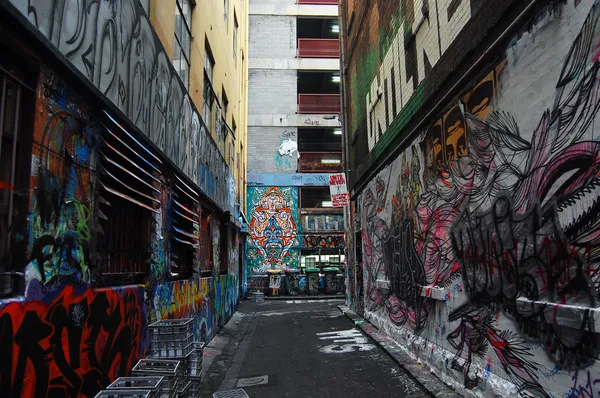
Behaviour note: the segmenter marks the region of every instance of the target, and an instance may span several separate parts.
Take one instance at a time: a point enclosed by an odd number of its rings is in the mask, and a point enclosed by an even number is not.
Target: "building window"
[[[243,162],[244,146],[240,142],[240,150],[238,154],[237,167],[238,165],[238,193],[239,201],[242,206],[242,209],[245,209],[245,205],[244,201],[245,197],[244,192],[244,186],[245,176],[243,173]]]
[[[236,13],[234,9],[234,17],[233,38],[233,56],[234,62],[235,64],[237,60],[238,44],[238,30],[239,26]]]
[[[156,231],[156,222],[161,216],[158,210],[161,204],[161,192],[164,187],[162,174],[159,169],[160,159],[109,116],[109,121],[101,134],[103,144],[98,169],[98,184],[100,197],[98,207],[98,246],[97,250],[99,262],[98,283],[104,285],[142,283],[148,272],[151,259],[151,238],[162,231]]]
[[[192,10],[190,0],[176,0],[175,18],[174,47],[174,57],[173,62],[175,69],[187,88],[189,88],[189,77],[191,54],[191,12]]]
[[[237,126],[234,118],[232,116],[232,137],[230,141],[230,154],[229,152],[230,168],[235,170],[236,166],[236,162],[235,143],[235,139],[237,132]]]
[[[222,115],[223,123],[226,124],[227,122],[227,118],[228,106],[229,102],[224,87],[222,89]]]
[[[194,273],[195,267],[199,262],[200,252],[200,234],[199,227],[201,222],[200,217],[200,206],[199,197],[195,190],[175,175],[175,181],[171,188],[170,194],[169,211],[170,250],[169,250],[171,279],[182,279],[189,278]]]
[[[224,20],[227,28],[228,20],[228,15],[229,1],[227,0],[225,0],[223,1],[224,5]]]
[[[212,132],[214,126],[211,121],[213,120],[212,113],[214,105],[214,96],[215,98],[214,90],[212,86],[213,72],[215,64],[214,58],[207,39],[205,41],[204,67],[203,94],[203,115],[204,121],[207,125],[208,129]]]

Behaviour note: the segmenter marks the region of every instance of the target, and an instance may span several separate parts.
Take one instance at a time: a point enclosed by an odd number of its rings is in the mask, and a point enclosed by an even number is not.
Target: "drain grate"
[[[236,389],[234,390],[219,391],[214,393],[213,394],[213,398],[249,398],[249,395],[246,393],[244,389]]]
[[[263,375],[265,376],[253,377],[249,378],[239,379],[236,387],[240,387],[241,388],[268,384],[269,379],[268,375]]]

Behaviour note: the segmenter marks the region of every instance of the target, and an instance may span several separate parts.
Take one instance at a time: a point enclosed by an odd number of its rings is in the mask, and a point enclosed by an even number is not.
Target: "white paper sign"
[[[343,207],[349,204],[349,200],[345,177],[344,173],[340,173],[336,174],[330,174],[329,181],[331,197],[333,207]]]

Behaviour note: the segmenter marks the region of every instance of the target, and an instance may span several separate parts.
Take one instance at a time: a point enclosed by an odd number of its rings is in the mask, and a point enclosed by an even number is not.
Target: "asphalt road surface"
[[[342,300],[309,301],[292,299],[288,301],[267,301],[259,304],[248,301],[242,302],[239,311],[205,350],[204,362],[205,380],[202,397],[211,397],[213,392],[234,389],[242,387],[250,397],[290,397],[329,398],[348,397],[399,398],[406,397],[415,398],[430,397],[413,379],[378,347],[371,343],[336,306],[342,304]]]

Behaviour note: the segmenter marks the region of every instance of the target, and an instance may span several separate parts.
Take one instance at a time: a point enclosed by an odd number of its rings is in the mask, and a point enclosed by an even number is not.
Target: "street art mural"
[[[33,156],[30,186],[34,187],[30,201],[30,213],[29,244],[30,262],[26,268],[27,296],[39,296],[67,282],[85,284],[90,281],[89,248],[93,228],[91,183],[96,152],[98,127],[92,120],[89,109],[84,101],[72,90],[49,67],[41,70],[37,94],[37,110],[35,114]]]
[[[94,397],[100,390],[118,377],[127,375],[138,360],[144,356],[148,346],[147,317],[143,287],[127,287],[111,289],[88,289],[72,285],[46,297],[43,301],[30,301],[25,303],[20,301],[6,302],[0,309],[0,370],[0,397]]]
[[[344,235],[306,235],[306,234],[302,236],[302,248],[320,249],[318,248],[327,249],[343,249],[345,246],[345,239]]]
[[[230,274],[221,276],[219,280],[212,278],[205,278],[168,282],[158,285],[154,295],[153,308],[156,320],[184,318],[194,318],[194,340],[208,342],[218,330],[218,326],[223,326],[236,310],[239,301],[238,276]]]
[[[409,348],[445,379],[458,381],[468,396],[492,395],[535,397],[577,397],[598,395],[595,382],[600,376],[598,323],[600,310],[598,239],[600,232],[599,194],[600,146],[595,129],[600,119],[600,57],[597,49],[600,38],[600,1],[563,1],[546,7],[533,21],[533,28],[514,37],[503,60],[487,71],[481,71],[481,78],[421,134],[388,166],[359,195],[365,316]],[[543,44],[555,41],[558,31],[569,44],[549,55]],[[547,71],[537,79],[531,78],[532,69]]]
[[[299,258],[298,223],[298,187],[248,187],[248,214],[250,218],[247,257],[248,268],[251,274],[263,274],[268,269],[298,268]]]
[[[85,0],[74,5],[72,1],[56,0],[8,0],[29,22],[44,37],[88,80],[136,125],[168,157],[211,198],[223,208],[233,212],[234,203],[230,201],[230,187],[228,183],[231,173],[199,113],[195,108],[153,29],[138,0],[99,1]]]

